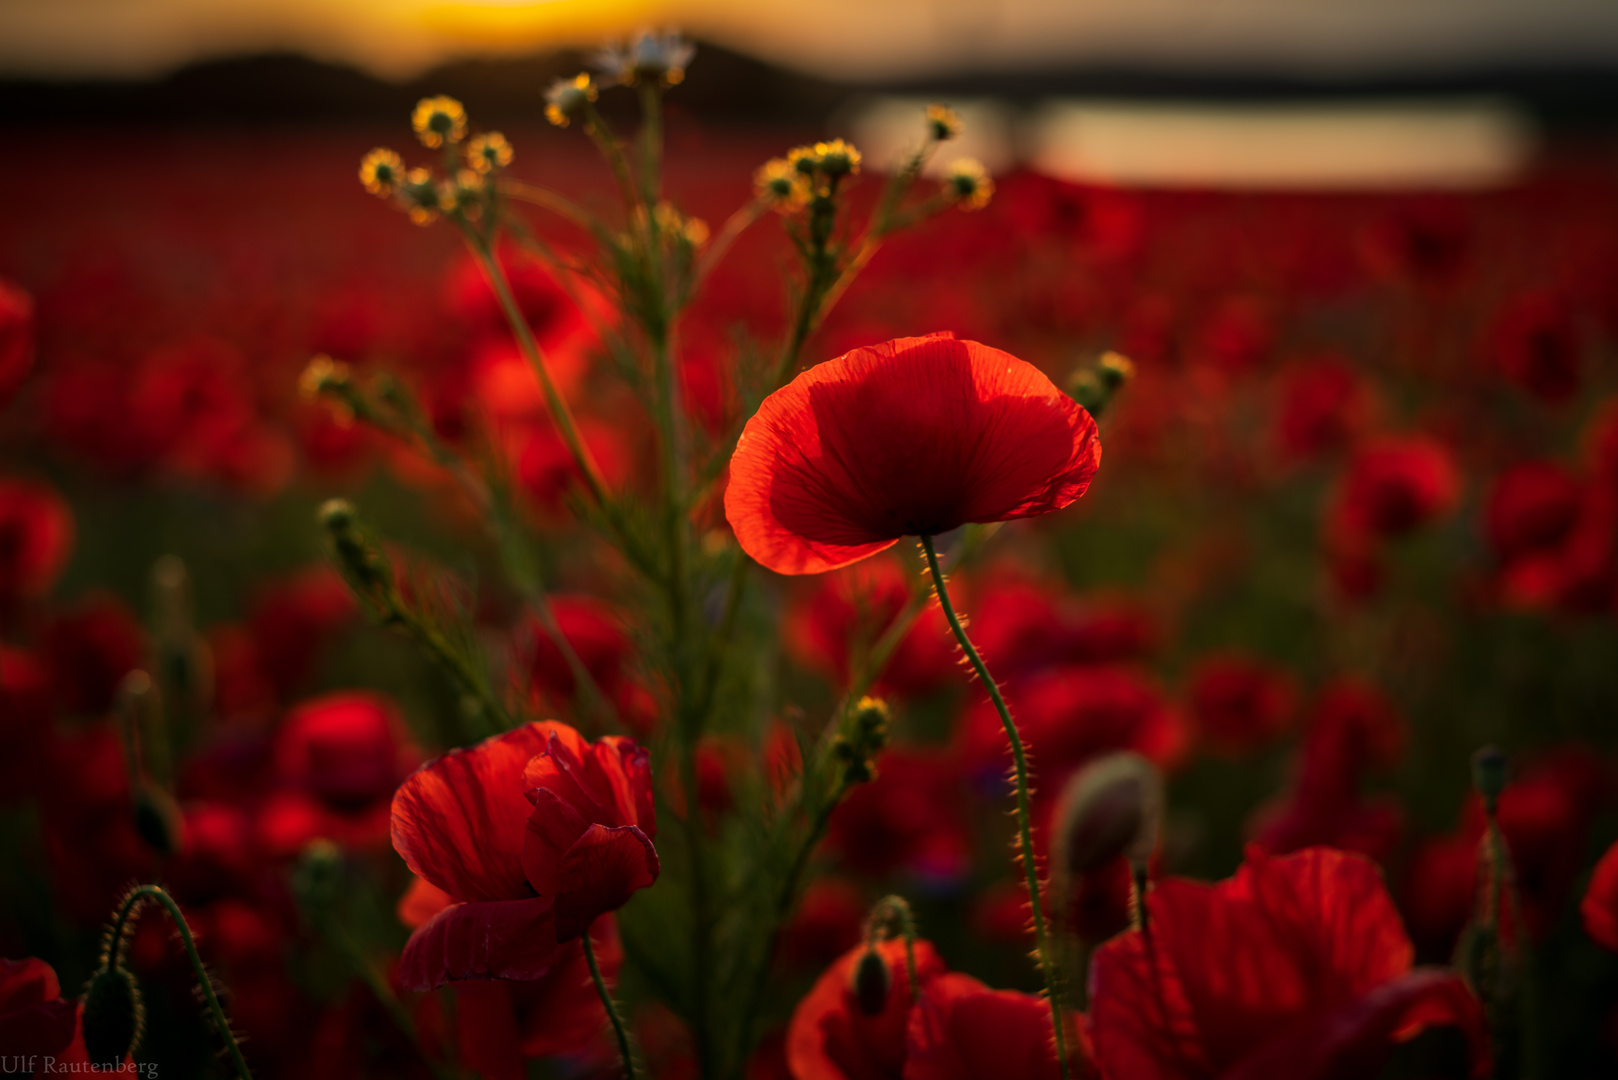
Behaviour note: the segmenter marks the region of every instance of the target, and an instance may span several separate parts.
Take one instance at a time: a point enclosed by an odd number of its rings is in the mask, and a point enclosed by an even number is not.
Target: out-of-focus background
[[[825,0],[799,4],[609,0],[0,0],[0,779],[0,955],[46,958],[69,993],[84,982],[119,888],[162,875],[193,914],[263,1075],[411,1075],[413,1052],[297,914],[288,875],[310,839],[336,838],[353,860],[351,933],[371,955],[395,956],[406,932],[394,914],[408,877],[387,842],[388,800],[405,770],[458,738],[456,694],[405,642],[367,626],[324,561],[315,508],[343,494],[405,552],[455,573],[499,671],[554,715],[577,718],[574,676],[526,618],[471,512],[439,470],[297,393],[298,374],[316,352],[403,378],[451,446],[492,446],[520,488],[561,624],[626,713],[644,712],[651,680],[617,581],[564,503],[569,465],[481,274],[447,224],[420,229],[357,182],[359,158],[378,144],[423,162],[408,117],[422,95],[451,94],[516,147],[510,176],[554,188],[607,217],[618,211],[608,174],[581,133],[544,122],[545,90],[638,28],[679,26],[698,42],[687,77],[667,95],[669,197],[716,229],[753,195],[752,170],[803,141],[846,136],[866,154],[851,202],[863,214],[932,100],[956,107],[967,131],[938,158],[978,157],[998,184],[986,209],[952,211],[886,243],[808,346],[810,363],[887,338],[946,329],[1026,357],[1062,384],[1110,349],[1132,358],[1136,376],[1103,418],[1104,467],[1080,505],[997,533],[985,563],[959,576],[961,602],[1028,730],[1046,793],[1102,750],[1138,749],[1169,775],[1161,872],[1226,877],[1251,839],[1280,851],[1331,843],[1378,859],[1423,960],[1448,961],[1471,908],[1481,811],[1469,788],[1468,755],[1495,740],[1514,760],[1501,822],[1517,858],[1540,1007],[1524,1060],[1541,1076],[1603,1078],[1618,1074],[1618,960],[1587,940],[1576,911],[1592,862],[1618,831],[1618,6],[1607,0]],[[884,678],[899,746],[832,821],[816,887],[790,930],[769,1011],[773,1021],[858,933],[870,901],[903,890],[951,965],[996,985],[1033,988],[1015,879],[1005,857],[1000,729],[962,679],[936,619],[915,631]],[[782,717],[815,730],[848,675],[848,651],[903,602],[906,567],[883,556],[856,574],[757,581],[759,705],[720,736],[702,774],[703,807],[734,811],[762,731]],[[781,339],[792,250],[769,214],[743,236],[682,323],[680,363],[693,431],[718,440],[741,408],[735,372]],[[634,490],[655,460],[646,422],[544,265],[512,248],[503,255],[609,479]],[[132,822],[130,774],[112,722],[123,673],[181,658],[204,665],[171,732],[183,851],[161,855]],[[161,934],[136,942],[161,1076],[211,1075],[211,1046]],[[666,1013],[636,1013],[648,1056],[680,1054]],[[565,254],[589,238],[535,212],[534,229]],[[602,111],[627,128],[634,95],[604,91]]]

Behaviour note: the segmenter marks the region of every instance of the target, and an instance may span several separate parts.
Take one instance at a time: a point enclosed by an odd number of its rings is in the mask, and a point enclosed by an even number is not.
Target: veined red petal
[[[1122,934],[1097,950],[1091,965],[1092,1027],[1098,1061],[1109,1074],[1157,1078],[1221,1075],[1276,1038],[1349,1006],[1410,971],[1412,948],[1375,864],[1357,855],[1317,847],[1284,857],[1271,857],[1254,847],[1236,876],[1214,886],[1170,878],[1150,892],[1151,945],[1138,933]]]
[[[909,1018],[903,1080],[974,1080],[979,1077],[1003,1076],[1029,1080],[1061,1077],[1053,1042],[1050,1011],[1043,998],[1014,991],[992,990],[971,976],[947,972],[928,982]]]
[[[797,1006],[788,1031],[786,1053],[792,1074],[803,1080],[896,1080],[902,1075],[906,1049],[906,1033],[911,1009],[916,997],[910,985],[902,938],[879,943],[877,949],[889,966],[890,990],[884,1011],[872,1017],[858,1008],[851,986],[852,971],[865,950],[864,944],[846,953],[826,970]],[[945,965],[928,941],[915,942],[916,973],[923,987],[945,971]]]
[[[560,868],[561,887],[556,896],[556,927],[558,940],[567,941],[581,934],[597,916],[621,907],[635,891],[654,884],[660,869],[659,858],[651,842],[638,827],[631,825],[615,827],[593,824],[565,855]]]
[[[534,894],[523,874],[522,853],[530,807],[523,790],[523,774],[529,760],[548,746],[553,725],[531,723],[467,748],[454,750],[426,764],[401,785],[392,801],[392,843],[412,871],[461,901],[516,900]]]
[[[1348,1080],[1377,1075],[1397,1044],[1432,1026],[1454,1026],[1466,1037],[1470,1075],[1475,1080],[1491,1075],[1486,1020],[1482,1007],[1459,975],[1435,968],[1413,970],[1306,1024],[1297,1025],[1221,1076],[1223,1080],[1267,1080],[1281,1075],[1300,1080]]]
[[[732,459],[725,515],[744,550],[767,568],[790,574],[823,572],[865,558],[907,535],[941,533],[968,522],[994,522],[1040,514],[1066,506],[1083,494],[1100,461],[1100,447],[1093,418],[1035,367],[1003,352],[944,333],[858,349],[807,371],[766,399],[746,427]]]
[[[475,979],[534,980],[546,974],[557,958],[558,948],[553,897],[543,896],[529,899],[455,904],[439,913],[414,932],[403,950],[399,970],[400,984],[409,990],[432,990],[452,980]]]

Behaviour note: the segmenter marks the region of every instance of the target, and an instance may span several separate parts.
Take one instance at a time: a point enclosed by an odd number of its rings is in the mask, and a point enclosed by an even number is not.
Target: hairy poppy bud
[[[1162,781],[1156,769],[1143,756],[1130,752],[1118,752],[1099,758],[1081,770],[1065,788],[1058,808],[1054,871],[1060,876],[1080,876],[1099,869],[1121,854],[1134,866],[1144,866],[1155,846],[1162,812]]]
[[[1486,809],[1492,814],[1501,793],[1506,785],[1508,777],[1508,761],[1504,753],[1497,747],[1490,745],[1480,749],[1472,756],[1472,772],[1474,787],[1484,802]]]
[[[874,949],[866,949],[854,967],[851,980],[851,990],[859,1010],[867,1016],[878,1016],[884,1012],[891,988],[892,977],[889,965],[879,952]]]
[[[148,784],[135,791],[133,802],[133,820],[137,832],[149,847],[160,855],[172,855],[183,848],[184,829],[182,816],[172,797],[162,789]]]
[[[109,965],[99,969],[87,984],[82,1000],[82,1033],[85,1049],[91,1062],[98,1068],[116,1068],[134,1051],[143,1032],[144,1006],[138,986],[132,973],[120,967]]]

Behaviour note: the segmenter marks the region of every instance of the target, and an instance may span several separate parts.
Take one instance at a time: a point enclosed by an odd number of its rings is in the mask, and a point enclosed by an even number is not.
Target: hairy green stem
[[[940,605],[953,633],[987,692],[1002,721],[1013,755],[1016,790],[1019,856],[1024,869],[1038,954],[1053,1025],[1054,1042],[1062,1077],[1068,1077],[1069,1071],[1057,959],[1049,947],[1031,832],[1030,787],[1027,757],[1020,735],[996,683],[953,608],[931,535],[923,534],[920,539]]]
[[[245,1061],[229,1022],[198,952],[188,923],[178,905],[167,891],[157,885],[147,884],[136,887],[125,898],[115,916],[108,959],[109,970],[116,970],[122,961],[122,944],[125,939],[125,926],[136,914],[140,905],[149,900],[156,901],[165,908],[176,927],[191,965],[211,1020],[217,1030],[240,1080],[251,1080],[252,1074]]]
[[[636,1071],[626,1026],[618,1007],[601,973],[595,954],[593,943],[587,928],[581,939],[584,954],[594,985],[611,1024],[620,1050],[626,1080],[634,1080]]]

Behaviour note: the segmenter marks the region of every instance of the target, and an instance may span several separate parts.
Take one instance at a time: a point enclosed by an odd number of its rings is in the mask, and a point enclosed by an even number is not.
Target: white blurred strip
[[[1452,100],[1383,101],[1355,104],[1208,105],[1091,101],[1052,101],[1030,118],[1025,132],[1026,162],[1037,171],[1070,180],[1141,186],[1335,190],[1432,189],[1479,189],[1507,183],[1527,166],[1537,142],[1531,121],[1508,102],[1484,97]]]

